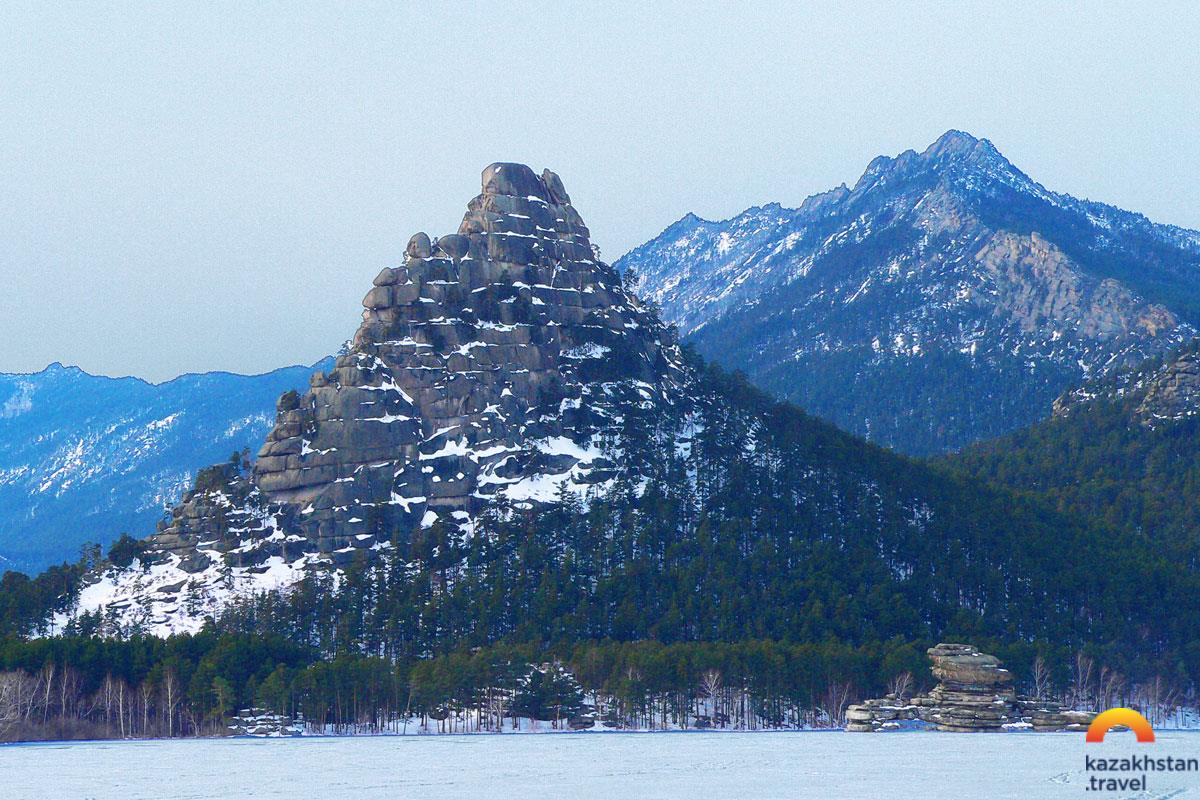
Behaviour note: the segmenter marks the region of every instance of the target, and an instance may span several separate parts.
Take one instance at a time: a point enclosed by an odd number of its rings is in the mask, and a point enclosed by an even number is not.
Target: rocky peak
[[[208,569],[216,560],[252,567],[276,556],[291,564],[303,557],[344,561],[358,552],[386,548],[418,528],[442,524],[457,529],[494,498],[524,504],[552,498],[562,484],[579,492],[611,479],[617,470],[602,446],[617,436],[624,408],[671,401],[682,368],[659,320],[623,290],[617,271],[597,260],[586,227],[558,176],[546,169],[540,176],[523,164],[495,163],[483,170],[481,193],[471,201],[456,233],[435,237],[419,232],[409,240],[402,265],[382,270],[364,299],[363,320],[348,349],[328,372],[313,374],[307,394],[287,393],[280,400],[277,420],[248,476],[224,471],[180,506],[153,545],[192,572]]]
[[[947,161],[953,159],[972,161],[999,159],[1008,163],[988,139],[981,139],[962,131],[951,129],[943,134],[922,152],[921,158],[930,161]]]
[[[914,200],[937,187],[956,194],[984,191],[989,192],[1000,186],[1040,195],[1048,193],[1006,159],[989,140],[977,138],[963,131],[949,130],[920,153],[910,149],[895,157],[879,156],[872,161],[854,187],[853,194],[856,198],[885,191],[889,194],[915,191]]]
[[[1024,178],[1023,174],[1000,153],[990,140],[977,138],[968,133],[956,130],[949,130],[919,154],[913,153],[908,160],[914,170],[927,170],[944,175],[968,173],[983,175],[1003,176],[1009,178],[1019,176]]]
[[[623,257],[617,266],[633,268],[643,279],[642,289],[706,356],[747,373],[760,385],[853,432],[915,454],[951,450],[1046,417],[1056,397],[1072,385],[1140,363],[1147,356],[1170,351],[1194,335],[1200,307],[1196,281],[1200,264],[1188,233],[1150,224],[1140,217],[1047,191],[1007,161],[988,140],[951,130],[923,150],[874,159],[851,191],[841,187],[806,200],[799,209],[739,214],[727,220],[674,229]],[[1020,386],[1020,394],[995,388]]]

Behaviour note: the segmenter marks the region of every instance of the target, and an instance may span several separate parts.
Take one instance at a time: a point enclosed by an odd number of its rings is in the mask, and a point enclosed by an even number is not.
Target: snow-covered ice
[[[1082,734],[849,734],[838,732],[759,733],[588,733],[553,735],[459,735],[95,742],[0,746],[1,795],[9,799],[173,800],[177,798],[354,798],[358,800],[440,797],[562,797],[599,799],[733,797],[772,799],[950,797],[1034,800],[1085,797],[1084,754],[1116,757],[1135,754],[1194,758],[1200,745],[1200,733],[1166,732],[1152,746],[1136,745],[1131,734],[1111,734],[1102,745],[1085,745]],[[1200,798],[1200,775],[1149,773],[1147,797]]]

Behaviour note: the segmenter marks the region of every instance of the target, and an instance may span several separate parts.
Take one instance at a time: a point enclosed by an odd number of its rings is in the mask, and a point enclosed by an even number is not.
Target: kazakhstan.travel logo
[[[1085,757],[1085,771],[1088,779],[1086,791],[1120,792],[1147,792],[1147,775],[1151,772],[1177,773],[1182,772],[1200,772],[1200,759],[1167,756],[1131,755],[1112,757],[1101,757],[1087,753]],[[1137,711],[1127,708],[1113,708],[1098,715],[1088,728],[1085,741],[1089,744],[1099,744],[1104,742],[1106,734],[1115,727],[1127,728],[1134,733],[1138,744],[1155,742],[1155,734],[1148,720]]]

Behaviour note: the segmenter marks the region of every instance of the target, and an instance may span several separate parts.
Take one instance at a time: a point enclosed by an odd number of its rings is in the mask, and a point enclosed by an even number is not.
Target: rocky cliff
[[[232,594],[285,585],[314,563],[347,564],[354,556],[405,543],[413,530],[438,526],[468,529],[473,515],[494,499],[525,505],[605,484],[618,472],[624,413],[673,403],[684,375],[677,351],[657,318],[625,291],[615,270],[597,260],[586,228],[557,175],[546,170],[539,176],[524,165],[497,163],[483,170],[481,194],[472,200],[457,232],[433,239],[421,232],[410,239],[401,265],[381,271],[364,300],[363,320],[347,353],[312,378],[307,393],[287,392],[279,400],[276,421],[252,466],[232,462],[205,470],[166,524],[149,542],[151,570],[135,580],[108,577],[85,590],[80,606],[167,626],[192,624]]]
[[[1117,373],[1104,380],[1090,382],[1065,393],[1054,403],[1054,416],[1067,417],[1100,405],[1120,407],[1128,418],[1146,428],[1165,427],[1200,415],[1200,342],[1192,342],[1177,351],[1149,361],[1132,370]]]
[[[855,433],[915,455],[952,450],[1047,417],[1054,399],[1068,388],[1173,349],[1195,334],[1200,315],[1200,233],[1152,223],[1140,215],[1049,191],[1013,166],[986,140],[952,130],[923,151],[874,159],[856,184],[811,197],[795,210],[774,205],[752,208],[728,220],[713,223],[690,214],[616,263],[642,277],[641,288],[707,357],[745,371],[758,384]]]
[[[1147,382],[1145,395],[1138,408],[1138,415],[1144,424],[1151,425],[1165,421],[1177,421],[1200,414],[1200,353],[1193,350],[1168,361],[1161,370]]]

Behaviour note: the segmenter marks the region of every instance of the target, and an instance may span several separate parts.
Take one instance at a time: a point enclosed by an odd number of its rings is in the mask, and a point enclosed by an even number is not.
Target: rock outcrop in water
[[[927,696],[914,698],[913,704],[925,709],[924,719],[936,725],[939,730],[965,732],[980,730],[998,730],[1003,725],[1014,721],[1016,714],[1016,697],[1010,672],[1002,668],[998,659],[964,644],[941,644],[927,651],[933,663],[932,674],[940,681]]]
[[[906,702],[894,696],[866,701],[847,708],[847,731],[868,732],[900,729],[905,722],[925,723],[941,731],[954,732],[1000,731],[1009,728],[1031,728],[1037,731],[1075,730],[1085,728],[1094,715],[1090,713],[1065,710],[1059,703],[1018,697],[1012,686],[1013,676],[995,656],[983,653],[969,644],[941,643],[927,651],[933,664],[932,673],[940,682],[926,695],[919,695]]]

